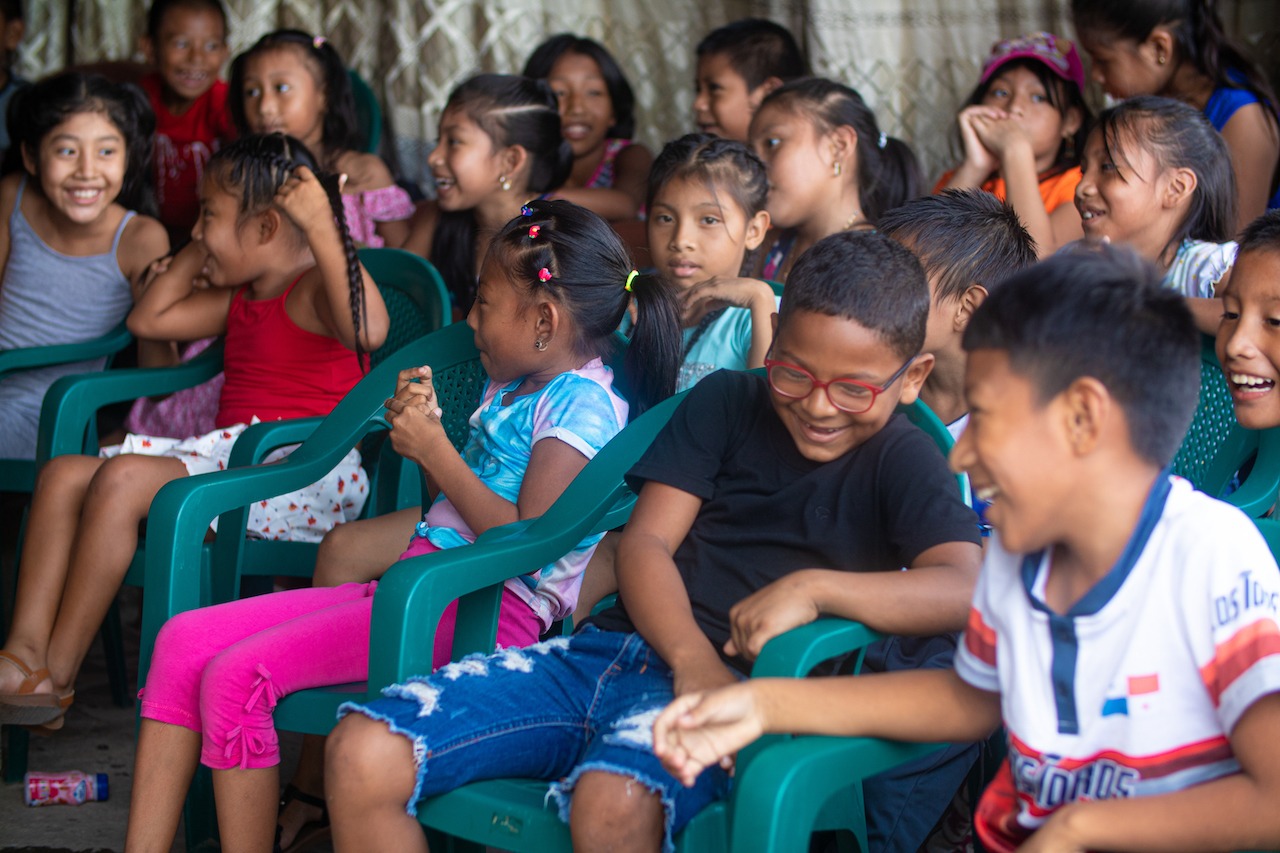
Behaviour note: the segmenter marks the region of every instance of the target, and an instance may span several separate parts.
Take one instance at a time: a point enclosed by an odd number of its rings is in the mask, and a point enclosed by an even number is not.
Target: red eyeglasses
[[[844,378],[824,382],[817,379],[808,371],[800,366],[767,358],[764,361],[770,386],[779,395],[792,399],[802,399],[807,397],[817,388],[823,389],[832,405],[847,413],[858,414],[868,411],[874,404],[877,396],[886,390],[901,376],[914,361],[916,357],[912,356],[887,380],[879,386],[857,380]]]

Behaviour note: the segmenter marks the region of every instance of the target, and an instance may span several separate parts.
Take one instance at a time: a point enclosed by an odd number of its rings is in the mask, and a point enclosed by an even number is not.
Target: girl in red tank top
[[[60,727],[78,669],[134,555],[138,527],[160,487],[173,479],[225,468],[234,439],[251,421],[327,414],[363,374],[367,353],[383,344],[389,323],[379,291],[358,261],[344,221],[336,179],[317,173],[314,158],[296,139],[277,134],[244,138],[219,152],[210,162],[201,189],[201,211],[189,245],[175,256],[154,262],[144,277],[142,293],[127,321],[136,337],[187,341],[225,333],[225,378],[215,432],[182,440],[132,436],[105,458],[70,456],[55,457],[42,469],[31,509],[29,537],[21,558],[15,620],[0,659],[0,722]],[[317,542],[326,530],[359,514],[366,492],[358,452],[354,451],[320,483],[251,508],[250,535]]]

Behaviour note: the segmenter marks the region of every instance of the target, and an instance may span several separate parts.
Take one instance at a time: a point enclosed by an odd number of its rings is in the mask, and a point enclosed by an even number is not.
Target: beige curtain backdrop
[[[979,66],[994,40],[1041,28],[1071,36],[1067,0],[697,0],[488,0],[224,0],[229,6],[231,52],[237,52],[274,27],[291,26],[327,36],[372,85],[382,100],[393,140],[384,152],[405,178],[421,182],[440,111],[452,86],[476,71],[518,72],[529,52],[547,35],[568,30],[600,40],[619,59],[637,93],[639,137],[653,148],[692,128],[693,47],[707,31],[731,20],[751,15],[769,17],[790,27],[802,39],[816,73],[842,80],[859,90],[876,112],[883,130],[913,144],[930,178],[951,164],[954,112],[976,81]],[[70,63],[133,57],[148,3],[143,0],[28,0],[27,31],[19,68],[28,78],[45,74]],[[1228,29],[1255,48],[1264,61],[1275,63],[1280,51],[1280,4],[1274,0],[1224,0],[1219,4]]]

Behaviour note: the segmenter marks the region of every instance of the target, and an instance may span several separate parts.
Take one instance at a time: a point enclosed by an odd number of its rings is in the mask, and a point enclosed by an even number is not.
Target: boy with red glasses
[[[948,666],[965,617],[980,559],[978,528],[935,444],[894,409],[915,400],[934,360],[921,352],[930,296],[922,269],[910,252],[881,234],[844,232],[820,241],[795,264],[776,319],[771,382],[756,374],[720,371],[700,381],[629,476],[640,497],[618,547],[619,602],[586,622],[574,636],[459,664],[386,691],[384,699],[349,706],[329,742],[326,783],[337,849],[421,850],[423,835],[411,816],[418,800],[479,779],[508,775],[549,779],[577,849],[673,850],[672,838],[698,810],[726,793],[729,777],[720,766],[709,767],[690,788],[665,771],[652,751],[652,720],[673,697],[738,682],[767,639],[827,612],[854,618],[894,636],[869,650],[864,669]],[[960,745],[864,785],[872,850],[917,850],[973,764],[974,747]]]

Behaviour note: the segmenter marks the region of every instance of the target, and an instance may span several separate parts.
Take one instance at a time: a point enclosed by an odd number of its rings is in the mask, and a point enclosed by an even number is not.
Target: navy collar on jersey
[[[1075,618],[1096,614],[1115,596],[1140,558],[1163,511],[1171,486],[1170,471],[1166,469],[1160,472],[1144,504],[1136,527],[1120,557],[1110,571],[1064,614],[1056,613],[1034,594],[1033,590],[1038,570],[1045,557],[1045,551],[1025,555],[1021,564],[1021,576],[1024,589],[1031,606],[1047,615],[1052,651],[1051,675],[1058,720],[1058,731],[1062,734],[1079,734],[1079,721],[1074,692],[1074,685],[1078,647],[1074,623]]]

